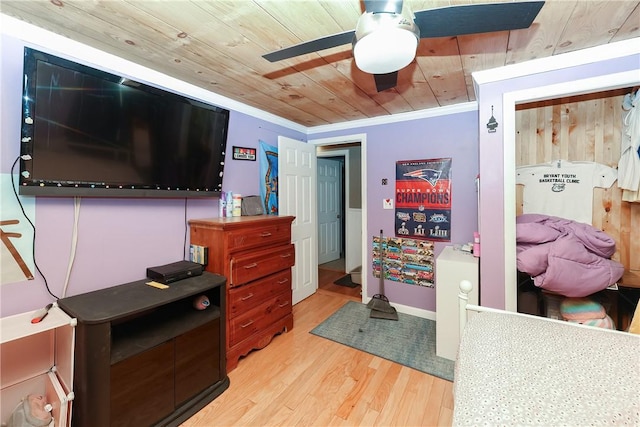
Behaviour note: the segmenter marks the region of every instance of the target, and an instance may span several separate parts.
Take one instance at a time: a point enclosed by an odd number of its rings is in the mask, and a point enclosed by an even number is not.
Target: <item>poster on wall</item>
[[[11,174],[0,174],[0,181],[2,208],[0,212],[0,285],[34,279],[35,266],[33,259],[33,229],[23,214],[12,187]],[[25,213],[29,216],[32,222],[35,222],[35,197],[21,197],[20,200]]]
[[[260,195],[263,202],[265,213],[271,215],[278,215],[278,151],[276,147],[259,140],[259,167],[261,183],[260,184]]]
[[[434,287],[433,261],[434,243],[430,241],[393,237],[388,237],[373,236],[372,243],[372,268],[374,277],[380,278],[381,271],[385,279],[425,287]]]
[[[395,236],[445,242],[451,240],[451,204],[452,200],[451,189],[451,158],[442,158],[440,159],[400,161],[396,162],[396,197],[395,220]]]

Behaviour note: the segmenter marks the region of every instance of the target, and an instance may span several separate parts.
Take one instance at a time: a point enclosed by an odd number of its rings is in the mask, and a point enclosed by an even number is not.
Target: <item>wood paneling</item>
[[[518,105],[516,111],[516,165],[520,166],[548,162],[559,159],[573,161],[592,161],[616,168],[620,155],[623,110],[622,103],[624,95],[629,90],[617,90]],[[593,214],[593,226],[602,230],[612,237],[616,242],[617,250],[612,258],[622,263],[626,269],[621,283],[627,286],[640,287],[640,207],[640,203],[630,203],[621,200],[622,191],[615,182],[609,189],[594,188]],[[517,186],[516,199],[518,215],[522,213],[522,186]]]
[[[421,39],[415,60],[399,72],[397,87],[377,92],[372,76],[359,70],[355,65],[349,44],[273,63],[262,58],[263,54],[284,47],[355,28],[364,7],[362,0],[306,0],[302,1],[246,0],[220,1],[185,0],[159,1],[127,0],[2,0],[2,13],[16,18],[232,99],[307,126],[315,126],[389,115],[468,102],[476,99],[471,74],[473,72],[639,37],[638,17],[640,13],[640,0],[547,0],[532,26],[526,29],[465,36]],[[405,0],[404,4],[412,11],[484,2],[507,2],[512,0]]]

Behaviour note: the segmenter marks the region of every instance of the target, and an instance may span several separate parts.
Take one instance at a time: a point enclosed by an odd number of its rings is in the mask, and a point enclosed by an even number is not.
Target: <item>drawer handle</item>
[[[278,284],[283,284],[288,282],[288,279],[285,279],[278,281]]]
[[[268,232],[264,232],[259,235],[262,237],[268,237],[272,235],[272,233]]]
[[[284,303],[278,305],[279,308],[281,308],[285,307],[289,305],[289,302],[288,301]]]
[[[241,325],[241,329],[242,327],[243,329],[253,324],[255,322],[252,320],[251,319],[248,323]]]
[[[244,266],[245,269],[249,269],[257,267],[258,265],[257,263],[254,263]]]
[[[251,293],[246,296],[242,298],[241,297],[241,301],[245,301],[253,297],[254,295],[255,294]]]
[[[290,253],[286,253],[288,254],[281,254],[280,257],[285,258],[291,257],[292,254]]]

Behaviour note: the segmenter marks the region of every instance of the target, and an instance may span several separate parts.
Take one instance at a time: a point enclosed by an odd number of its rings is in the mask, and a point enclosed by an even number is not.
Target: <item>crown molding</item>
[[[481,71],[473,72],[472,76],[475,86],[501,81],[509,79],[515,78],[567,68],[579,66],[632,55],[636,54],[640,54],[640,37],[636,37],[631,39],[579,50],[549,57],[541,58]]]
[[[356,128],[373,126],[414,120],[473,111],[478,111],[478,105],[475,101],[455,105],[426,109],[399,114],[395,114],[391,116],[382,116],[333,124],[316,126],[307,128],[307,135],[309,136],[327,132],[347,130]]]

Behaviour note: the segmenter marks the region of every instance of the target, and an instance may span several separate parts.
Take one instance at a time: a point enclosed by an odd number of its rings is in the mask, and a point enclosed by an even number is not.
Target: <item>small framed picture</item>
[[[252,148],[241,147],[233,146],[233,160],[241,160],[256,161],[256,149]]]

